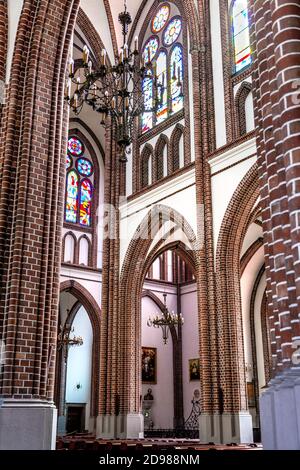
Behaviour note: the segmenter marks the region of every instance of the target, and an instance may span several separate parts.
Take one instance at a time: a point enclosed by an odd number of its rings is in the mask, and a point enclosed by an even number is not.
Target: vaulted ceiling
[[[119,24],[118,17],[120,12],[124,11],[124,0],[81,0],[81,7],[90,19],[106,47],[111,59],[113,55],[114,46],[120,48],[122,44],[122,36],[121,25]],[[141,5],[149,8],[153,0],[127,0],[127,9],[131,14],[133,22]]]

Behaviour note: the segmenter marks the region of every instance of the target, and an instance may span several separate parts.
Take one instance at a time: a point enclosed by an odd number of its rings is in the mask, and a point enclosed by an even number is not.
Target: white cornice
[[[187,188],[195,184],[195,171],[193,167],[191,170],[180,175],[172,179],[164,184],[162,184],[152,190],[150,190],[146,193],[130,201],[126,201],[120,205],[120,210],[123,218],[125,217],[129,217],[133,214],[141,210],[161,202],[174,194]]]
[[[236,164],[248,157],[253,156],[257,151],[255,136],[254,138],[243,143],[222,153],[209,161],[211,168],[212,176],[222,170],[226,170],[226,168],[230,167],[234,164]]]

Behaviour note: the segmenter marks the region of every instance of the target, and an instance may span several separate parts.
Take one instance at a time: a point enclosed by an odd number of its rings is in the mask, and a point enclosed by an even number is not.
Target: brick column
[[[0,336],[5,345],[5,362],[0,379],[1,392],[4,402],[0,410],[0,447],[7,449],[48,449],[54,446],[56,426],[56,412],[53,401],[59,290],[60,255],[65,166],[64,161],[67,138],[68,113],[63,104],[65,73],[71,37],[74,26],[79,0],[25,0],[22,11],[16,38],[6,114],[5,139],[2,143],[3,155],[0,185],[0,250],[1,270],[0,299]]]
[[[267,293],[272,352],[272,373],[274,380],[270,382],[268,391],[261,398],[261,416],[263,436],[267,448],[296,448],[300,441],[297,433],[291,437],[293,427],[299,430],[299,424],[290,422],[296,419],[296,404],[293,389],[300,373],[292,362],[293,342],[300,337],[299,310],[300,293],[299,288],[300,248],[300,187],[299,183],[300,171],[300,128],[299,124],[300,110],[297,92],[300,76],[300,6],[298,1],[273,0],[269,1],[264,0],[256,1],[251,0],[252,36],[256,41],[254,60],[255,117],[258,130],[257,139],[263,225],[264,236],[267,280]],[[290,389],[291,397],[287,398],[286,391]],[[280,431],[275,423],[280,423]]]

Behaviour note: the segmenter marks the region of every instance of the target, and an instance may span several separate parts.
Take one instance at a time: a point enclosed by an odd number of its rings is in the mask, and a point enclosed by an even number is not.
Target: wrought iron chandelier
[[[182,314],[175,314],[174,311],[170,312],[167,307],[166,302],[167,294],[163,294],[164,298],[164,309],[162,315],[158,315],[150,316],[147,322],[147,327],[161,328],[163,337],[164,344],[167,344],[168,339],[169,335],[170,327],[173,326],[184,325],[184,319]]]
[[[85,102],[101,115],[100,122],[103,126],[111,124],[115,131],[115,138],[120,150],[120,162],[127,162],[127,156],[130,152],[130,148],[133,140],[133,130],[137,119],[145,110],[142,88],[145,79],[153,80],[154,90],[153,109],[146,109],[155,113],[162,104],[165,88],[166,77],[164,75],[159,81],[156,74],[156,63],[151,61],[150,50],[144,54],[141,64],[139,59],[138,36],[134,41],[134,51],[130,50],[127,39],[129,26],[132,22],[131,14],[127,10],[127,1],[124,1],[124,12],[119,14],[119,21],[122,25],[123,43],[119,56],[115,58],[115,65],[109,65],[106,49],[101,50],[101,65],[94,69],[90,52],[87,46],[83,48],[83,63],[75,70],[74,60],[70,59],[69,70],[69,75],[66,86],[66,99],[76,116],[80,113]],[[111,121],[106,120],[110,117]]]
[[[74,333],[74,326],[72,329],[70,324],[66,324],[65,327],[60,326],[60,333],[58,334],[57,343],[57,347],[59,351],[65,347],[66,347],[75,346],[82,346],[83,344],[83,340],[81,336],[75,336]],[[73,334],[73,336],[70,335]]]

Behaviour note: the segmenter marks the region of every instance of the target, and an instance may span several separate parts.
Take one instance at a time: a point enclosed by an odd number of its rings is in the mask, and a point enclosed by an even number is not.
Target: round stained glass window
[[[152,61],[156,54],[159,46],[159,40],[158,38],[153,36],[147,42],[144,48],[143,57],[146,62]]]
[[[175,42],[178,38],[181,32],[182,26],[182,22],[180,17],[174,17],[169,23],[164,34],[164,45],[169,46]]]
[[[71,137],[68,141],[68,152],[73,156],[78,157],[82,155],[84,151],[84,147],[82,142],[78,139],[74,137]]]
[[[79,173],[83,176],[91,176],[91,175],[93,172],[93,167],[92,163],[88,160],[84,158],[80,158],[82,159],[78,159],[76,163],[76,167]]]
[[[158,11],[154,18],[152,22],[152,31],[156,33],[160,32],[168,21],[170,13],[170,9],[168,5],[163,5]]]
[[[68,170],[72,165],[72,159],[68,154],[66,157],[66,169]]]

